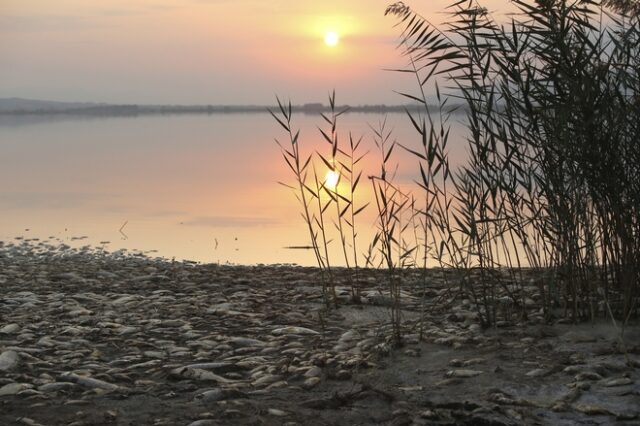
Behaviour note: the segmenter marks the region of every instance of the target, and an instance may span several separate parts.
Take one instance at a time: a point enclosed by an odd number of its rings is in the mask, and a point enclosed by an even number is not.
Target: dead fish
[[[459,378],[468,378],[477,376],[483,373],[482,371],[473,370],[465,369],[458,369],[456,370],[451,370],[446,373],[447,378],[448,377]]]
[[[111,391],[116,390],[121,388],[118,385],[112,384],[101,380],[88,377],[81,376],[73,373],[67,372],[68,373],[63,373],[60,377],[61,380],[70,382],[75,383],[82,386],[94,389],[101,389]]]

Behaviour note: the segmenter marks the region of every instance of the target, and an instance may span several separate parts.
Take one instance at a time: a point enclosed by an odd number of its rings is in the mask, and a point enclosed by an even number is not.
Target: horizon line
[[[190,113],[210,114],[219,113],[266,113],[271,110],[279,110],[280,105],[240,104],[138,104],[133,103],[125,104],[118,104],[87,102],[70,102],[50,101],[20,98],[0,98],[0,114],[6,115],[39,114],[77,114],[120,115]],[[414,111],[426,108],[430,111],[441,107],[436,104],[424,104],[415,102],[404,104],[362,104],[354,105],[344,104],[335,106],[336,110],[347,112],[365,112],[376,113]],[[291,105],[292,112],[317,113],[331,111],[331,106],[318,102]],[[460,109],[461,105],[450,105],[447,109]],[[12,106],[11,101],[17,103]],[[1,105],[4,100],[6,105]],[[288,108],[288,102],[284,108]]]

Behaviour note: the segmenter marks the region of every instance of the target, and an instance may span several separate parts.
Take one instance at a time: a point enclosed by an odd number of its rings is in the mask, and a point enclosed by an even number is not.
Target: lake
[[[276,182],[292,182],[274,138],[288,139],[270,114],[155,115],[125,117],[27,116],[0,116],[0,213],[0,239],[6,242],[16,238],[50,240],[77,247],[87,245],[114,251],[122,248],[163,257],[198,261],[243,264],[297,263],[311,266],[316,262],[311,251],[285,248],[309,244],[299,204],[291,191]],[[355,137],[364,137],[363,147],[371,151],[363,163],[364,176],[379,173],[380,154],[376,150],[370,125],[377,127],[383,116],[376,114],[348,113],[339,118],[339,135],[345,144],[350,130]],[[327,127],[319,115],[294,114],[294,123],[301,131],[301,150],[307,154],[317,149],[326,152],[328,145],[323,142],[317,126]],[[418,174],[416,158],[398,148],[393,155],[393,162],[398,162],[397,182],[407,190],[415,189],[412,181]],[[386,119],[395,139],[408,146],[418,147],[419,139],[405,114],[388,114]],[[371,206],[359,218],[359,252],[364,252],[373,234],[374,212]],[[371,199],[371,183],[363,179],[360,196],[363,204]],[[336,241],[330,243],[336,253],[334,263],[341,264]],[[463,155],[464,148],[457,143],[454,157]]]

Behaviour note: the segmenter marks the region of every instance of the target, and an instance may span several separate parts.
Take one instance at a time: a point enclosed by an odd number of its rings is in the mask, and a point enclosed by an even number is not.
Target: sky
[[[17,97],[48,100],[151,104],[274,104],[275,95],[300,103],[327,101],[327,93],[335,88],[339,102],[353,104],[396,104],[404,102],[394,91],[412,87],[406,76],[384,70],[403,66],[404,62],[396,47],[399,30],[393,27],[396,18],[383,16],[389,0],[9,0],[0,0],[0,97]],[[409,4],[436,23],[445,18],[441,12],[450,0],[408,0]],[[330,31],[337,33],[341,39],[336,47],[326,46],[323,36]],[[484,1],[490,8],[505,0]]]

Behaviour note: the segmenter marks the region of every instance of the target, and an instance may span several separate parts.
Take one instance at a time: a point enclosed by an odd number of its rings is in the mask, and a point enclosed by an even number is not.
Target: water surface
[[[9,241],[17,237],[59,240],[71,245],[103,246],[109,250],[126,249],[150,252],[164,257],[205,262],[314,264],[312,252],[284,247],[309,245],[296,197],[276,182],[291,180],[273,138],[286,136],[269,114],[215,114],[210,115],[166,115],[127,117],[15,116],[0,116],[0,213],[0,240]],[[365,176],[377,173],[380,154],[376,150],[369,125],[376,127],[384,117],[374,114],[346,114],[339,124],[341,140],[346,141],[349,131],[364,138],[363,147],[372,151],[364,162]],[[316,127],[324,124],[318,115],[294,115],[296,127],[301,129],[302,151],[327,150]],[[418,139],[405,114],[389,114],[386,123],[394,130],[393,137],[404,144],[416,146]],[[417,161],[401,149],[394,153],[393,162],[399,162],[398,180],[409,189],[416,175]],[[372,235],[373,209],[369,208],[361,217],[360,238],[363,252]],[[361,197],[370,198],[370,183],[362,182]],[[341,264],[336,254],[334,263]]]

